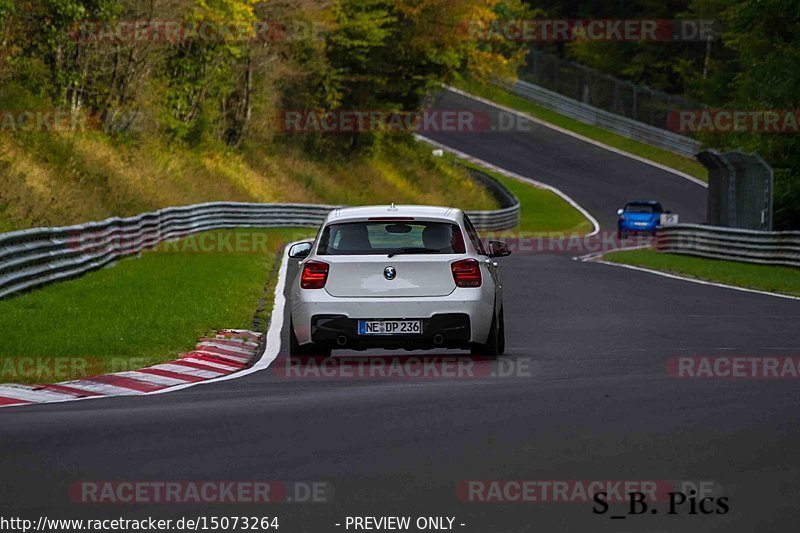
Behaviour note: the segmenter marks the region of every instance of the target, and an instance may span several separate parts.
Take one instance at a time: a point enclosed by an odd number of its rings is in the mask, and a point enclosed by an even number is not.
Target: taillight
[[[482,282],[480,266],[477,260],[473,259],[466,259],[452,263],[451,267],[454,280],[457,287],[480,287]]]
[[[310,260],[303,264],[304,265],[301,277],[301,288],[306,289],[320,289],[324,287],[326,282],[329,270],[329,265],[323,262]]]

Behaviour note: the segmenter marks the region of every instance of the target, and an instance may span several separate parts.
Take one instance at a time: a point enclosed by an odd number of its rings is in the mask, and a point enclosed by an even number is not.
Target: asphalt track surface
[[[507,353],[497,363],[474,362],[480,376],[469,379],[393,377],[340,379],[287,378],[278,370],[288,361],[284,350],[270,369],[226,382],[197,386],[173,394],[10,408],[0,411],[0,512],[1,516],[113,518],[248,515],[280,517],[280,531],[345,531],[346,516],[455,516],[455,530],[474,532],[559,531],[793,531],[800,516],[800,430],[800,401],[796,380],[687,380],[668,376],[667,360],[679,355],[797,355],[800,302],[691,283],[605,265],[575,261],[564,253],[521,253],[501,260],[506,291]],[[589,210],[607,230],[620,203],[635,197],[657,198],[688,221],[702,220],[705,189],[684,179],[538,126],[527,132],[439,135],[436,139],[505,168],[557,186]],[[659,513],[616,519],[627,507],[614,505],[606,515],[595,515],[588,503],[469,503],[458,499],[457,486],[464,480],[709,480],[729,498],[729,514],[667,516],[665,504],[657,504]],[[328,503],[199,505],[78,504],[68,497],[69,486],[80,480],[245,480],[324,481],[335,487]],[[463,109],[480,105],[450,94],[440,106]],[[513,376],[501,375],[509,367],[518,370]]]

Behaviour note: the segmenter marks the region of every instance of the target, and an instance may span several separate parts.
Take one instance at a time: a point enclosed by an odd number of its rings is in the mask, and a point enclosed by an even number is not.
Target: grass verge
[[[795,268],[753,264],[710,259],[674,254],[660,253],[653,250],[615,251],[604,255],[605,259],[611,262],[648,268],[681,275],[692,278],[759,290],[796,296],[800,296],[800,269]]]
[[[532,236],[587,234],[593,230],[593,225],[577,210],[562,198],[550,190],[540,188],[503,175],[470,162],[458,160],[459,164],[490,175],[511,191],[519,200],[521,204],[520,223],[517,228],[500,232],[503,236],[517,233]]]
[[[320,203],[349,205],[402,203],[436,205],[444,204],[479,210],[496,208],[496,204],[487,191],[472,181],[463,169],[444,164],[418,143],[410,139],[389,138],[371,153],[351,158],[313,157],[291,146],[270,145],[240,153],[213,147],[191,149],[155,136],[127,143],[96,133],[30,133],[14,135],[0,133],[0,174],[4,179],[0,194],[0,232],[39,226],[60,226],[117,216],[131,216],[161,208],[214,201]]]
[[[134,369],[175,358],[179,353],[191,350],[199,337],[213,329],[232,328],[249,329],[257,309],[262,316],[270,316],[275,279],[269,279],[278,253],[287,242],[313,235],[310,229],[269,229],[206,232],[144,252],[140,259],[126,259],[111,268],[90,273],[78,279],[57,284],[0,302],[0,382],[32,383],[64,380],[94,374]],[[265,305],[259,310],[262,297]]]
[[[602,128],[584,123],[560,114],[516,95],[499,86],[482,84],[474,81],[463,81],[458,84],[459,88],[481,97],[531,115],[541,120],[568,130],[613,147],[667,166],[686,173],[704,181],[708,180],[707,171],[699,162],[647,144],[636,141]]]

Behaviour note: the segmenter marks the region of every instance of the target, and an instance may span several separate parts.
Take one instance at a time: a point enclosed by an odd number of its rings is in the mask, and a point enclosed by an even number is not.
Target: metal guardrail
[[[57,281],[77,277],[87,272],[111,265],[124,257],[133,255],[164,242],[208,230],[250,227],[282,227],[319,225],[333,206],[321,206],[286,204],[254,204],[219,202],[180,207],[172,207],[127,218],[110,218],[104,221],[64,227],[28,229],[0,235],[0,298]]]
[[[58,281],[77,277],[90,271],[112,265],[120,259],[165,242],[205,231],[232,228],[313,227],[321,224],[330,210],[340,206],[304,204],[271,204],[217,202],[180,207],[172,207],[127,218],[110,218],[104,221],[64,227],[30,229],[0,234],[0,299],[37,287]],[[467,212],[479,230],[496,231],[516,227],[519,222],[520,205],[515,196],[490,177],[484,176],[478,181],[495,184],[489,189],[503,207],[499,210]]]
[[[622,116],[595,107],[521,80],[513,82],[497,80],[497,84],[509,90],[515,94],[561,114],[588,124],[600,127],[641,142],[659,147],[692,158],[700,151],[702,145],[699,141]]]
[[[664,252],[752,263],[785,266],[800,267],[800,231],[769,232],[692,224],[681,224],[673,226],[665,227],[660,230],[657,241],[657,250]]]
[[[519,77],[524,81],[603,110],[658,128],[667,129],[671,110],[692,110],[707,107],[700,103],[680,95],[669,94],[649,87],[621,79],[537,48],[530,48],[525,63],[518,71]]]
[[[488,191],[501,207],[497,210],[483,211],[468,211],[467,214],[477,229],[483,231],[500,231],[514,228],[519,225],[521,207],[518,199],[513,193],[497,180],[487,174],[472,169],[466,168],[471,177]]]

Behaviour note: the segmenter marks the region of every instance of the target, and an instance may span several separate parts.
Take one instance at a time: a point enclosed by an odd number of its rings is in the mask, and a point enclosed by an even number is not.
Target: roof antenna
[[[391,211],[397,211],[397,208],[393,202],[392,202],[388,210]]]

